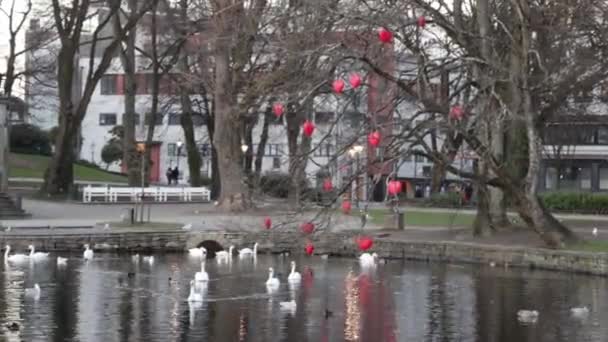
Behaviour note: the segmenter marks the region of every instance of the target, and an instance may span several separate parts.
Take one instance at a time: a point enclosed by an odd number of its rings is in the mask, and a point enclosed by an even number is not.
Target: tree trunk
[[[289,156],[289,173],[295,176],[291,178],[291,190],[288,195],[288,199],[291,206],[295,208],[300,208],[302,188],[302,174],[301,170],[306,167],[306,161],[305,156],[300,153],[306,149],[299,147],[298,140],[300,133],[300,125],[302,124],[303,120],[300,113],[303,111],[295,111],[295,105],[288,101],[287,110],[285,117],[287,124],[287,133]],[[306,142],[305,136],[302,136],[302,145]],[[310,142],[307,143],[309,144],[308,151],[310,148]]]
[[[78,130],[79,123],[78,113],[74,112],[76,107],[73,101],[72,90],[73,92],[74,64],[74,59],[76,48],[72,45],[65,44],[59,52],[57,78],[59,97],[59,120],[57,132],[55,140],[55,151],[45,172],[45,178],[41,191],[51,195],[60,194],[69,194],[73,181],[74,143],[75,135]]]
[[[208,114],[207,125],[207,130],[210,143],[211,151],[211,187],[210,185],[211,198],[215,200],[219,199],[221,191],[221,176],[219,172],[218,159],[218,155],[216,147],[215,149],[214,138],[215,116],[214,112],[209,111],[214,110],[215,106],[213,105],[211,109],[207,104],[208,101],[205,93],[203,97],[204,99],[205,107]]]
[[[123,124],[123,155],[122,162],[126,164],[127,175],[129,186],[140,186],[141,182],[140,178],[141,174],[139,164],[139,158],[136,147],[135,130],[135,122],[136,108],[135,103],[137,87],[135,77],[135,46],[137,25],[132,27],[129,31],[125,41],[125,47],[120,49],[121,63],[124,71],[125,79],[124,109]],[[129,0],[128,4],[131,15],[137,11],[137,0]],[[114,30],[120,30],[120,24],[118,15],[114,17]]]
[[[234,18],[233,12],[226,3],[217,9],[216,28],[217,38],[215,44],[214,58],[215,66],[215,82],[214,97],[215,129],[213,141],[218,153],[218,168],[221,175],[221,194],[219,200],[219,207],[224,210],[232,212],[238,212],[246,210],[250,205],[247,200],[246,187],[242,165],[241,136],[241,121],[236,106],[236,96],[234,90],[232,70],[230,65],[231,61],[230,41],[234,30],[230,19]]]
[[[181,93],[180,98],[182,109],[181,119],[180,121],[184,134],[190,178],[190,186],[197,187],[201,185],[201,175],[200,171],[201,167],[201,156],[196,143],[193,120],[192,117],[192,108],[189,92],[184,92],[182,89],[182,95]]]
[[[268,131],[271,118],[271,107],[269,106],[265,112],[263,122],[262,132],[261,133],[256,154],[254,166],[254,183],[258,188],[261,180],[261,174],[265,152],[265,147],[267,143],[268,139]],[[269,103],[273,103],[272,99]]]

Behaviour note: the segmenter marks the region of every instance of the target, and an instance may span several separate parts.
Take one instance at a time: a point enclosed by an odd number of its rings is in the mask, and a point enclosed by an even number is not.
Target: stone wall
[[[89,243],[97,251],[114,251],[183,252],[190,248],[197,247],[204,241],[215,241],[227,250],[233,244],[237,250],[246,247],[252,247],[255,242],[259,243],[259,253],[303,253],[307,241],[314,244],[316,254],[327,254],[346,257],[356,257],[359,253],[353,240],[361,231],[322,232],[307,236],[295,231],[264,231],[250,232],[210,230],[201,232],[128,232],[56,234],[51,233],[28,235],[3,233],[0,237],[2,245],[10,244],[14,251],[24,251],[29,244],[34,244],[39,251],[82,251],[84,243]],[[603,275],[608,275],[608,253],[595,253],[499,246],[445,241],[429,242],[397,240],[386,239],[376,239],[372,250],[382,258],[430,261],[493,264],[497,266],[523,267]]]

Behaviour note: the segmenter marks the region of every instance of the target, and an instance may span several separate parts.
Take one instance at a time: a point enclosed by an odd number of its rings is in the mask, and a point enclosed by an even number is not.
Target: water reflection
[[[508,270],[485,267],[396,262],[362,270],[356,260],[309,258],[297,260],[302,277],[301,284],[287,283],[291,258],[258,257],[221,263],[207,262],[210,282],[197,284],[204,299],[201,303],[188,303],[189,282],[200,268],[200,260],[175,255],[157,256],[154,264],[133,262],[131,258],[99,255],[91,263],[71,258],[67,266],[57,267],[54,257],[45,263],[2,266],[0,277],[0,340],[13,341],[140,341],[183,341],[194,340],[217,341],[392,341],[605,341],[608,331],[603,323],[608,317],[608,282],[602,278],[520,270]],[[519,309],[537,310],[540,314],[537,324],[523,325],[516,320]],[[267,292],[266,283],[268,267],[273,267],[281,283],[276,291]],[[31,287],[38,282],[43,290],[39,301],[24,298],[24,289]],[[572,307],[589,307],[588,317],[572,317]],[[14,322],[19,324],[19,331],[10,331],[4,324]],[[282,308],[280,302],[296,302],[295,307]]]

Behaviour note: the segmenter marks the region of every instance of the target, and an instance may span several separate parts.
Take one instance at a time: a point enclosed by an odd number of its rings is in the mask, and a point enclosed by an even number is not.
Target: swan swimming
[[[205,262],[204,260],[201,264],[201,271],[195,273],[195,281],[200,282],[205,282],[209,281],[209,277],[207,272],[205,270]]]
[[[33,288],[27,288],[25,289],[25,293],[26,297],[29,297],[35,299],[33,300],[37,300],[41,297],[40,296],[41,291],[38,283],[36,283]]]
[[[218,251],[216,254],[216,258],[218,261],[219,262],[226,260],[230,260],[232,258],[232,254],[234,249],[234,246],[230,246],[229,250],[227,251]]]
[[[39,260],[43,260],[49,257],[49,253],[39,252],[35,252],[35,248],[34,245],[29,245],[28,248],[30,251],[30,255],[29,253],[30,260],[36,261]]]
[[[57,260],[57,265],[67,265],[68,258],[67,260],[67,258],[59,257],[58,255]]]
[[[24,262],[28,260],[29,260],[29,256],[24,254],[17,254],[9,255],[11,249],[12,248],[8,245],[5,246],[5,251],[4,258],[5,262],[10,261],[8,262],[19,263]]]
[[[274,277],[274,271],[272,267],[270,268],[269,269],[269,276],[266,282],[266,286],[270,288],[275,289],[279,287],[280,286],[280,282],[279,279]]]
[[[85,244],[84,246],[85,250],[83,254],[84,259],[88,261],[88,260],[92,260],[94,256],[94,254],[93,250],[90,249],[90,245],[89,244]]]
[[[288,302],[281,302],[279,303],[281,311],[282,310],[288,310],[294,312],[296,312],[295,311],[297,307],[297,303],[294,301],[296,300],[292,300]]]
[[[138,254],[136,254],[132,256],[132,262],[137,263],[139,263],[140,259],[140,255]]]
[[[377,253],[370,254],[368,253],[363,253],[359,258],[360,263],[364,266],[370,266],[375,264],[378,257]]]
[[[538,319],[539,315],[538,311],[534,310],[519,310],[517,313],[518,319],[520,322],[529,323],[535,323]]]
[[[249,248],[245,248],[239,251],[239,257],[257,256],[257,249],[258,245],[257,241],[254,245],[253,250]]]
[[[292,283],[296,283],[301,282],[301,275],[300,273],[296,271],[296,265],[295,261],[291,261],[291,272],[288,277],[288,281]]]
[[[196,292],[195,287],[195,282],[196,281],[192,280],[190,282],[190,293],[188,297],[188,302],[202,302],[203,300],[203,298],[201,294]]]
[[[576,307],[570,309],[570,312],[573,317],[580,318],[585,318],[589,313],[589,309],[586,307]]]
[[[207,252],[205,248],[203,247],[198,247],[200,248],[195,248],[189,249],[189,255],[193,257],[201,257],[206,256]]]
[[[143,262],[145,262],[151,265],[155,264],[154,263],[154,256],[143,256],[142,258]]]

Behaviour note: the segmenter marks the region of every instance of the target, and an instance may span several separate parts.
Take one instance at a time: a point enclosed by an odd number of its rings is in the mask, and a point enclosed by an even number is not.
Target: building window
[[[170,113],[168,117],[168,124],[171,125],[180,125],[181,114],[177,113]]]
[[[167,152],[168,156],[176,156],[177,146],[175,143],[168,143],[167,146]]]
[[[281,144],[267,144],[265,148],[265,151],[264,155],[267,156],[279,156],[283,153],[283,149]]]
[[[163,115],[161,114],[156,114],[155,117],[155,126],[157,126],[162,125],[163,121]],[[151,114],[149,113],[147,113],[145,117],[145,123],[146,125],[150,125],[151,119]]]
[[[273,160],[273,168],[276,169],[280,169],[281,165],[281,159],[278,157],[274,157]]]
[[[317,157],[329,157],[333,155],[334,149],[332,144],[319,144],[315,150],[314,151],[314,156]]]
[[[315,115],[315,120],[316,124],[320,125],[324,125],[331,124],[334,120],[334,113],[332,112],[316,112]]]
[[[426,158],[424,156],[420,155],[415,155],[414,157],[416,162],[421,163],[422,163],[426,162]]]
[[[119,88],[119,79],[123,79],[118,77],[118,75],[113,75],[111,74],[102,76],[100,81],[101,85],[100,91],[102,96],[103,95],[116,95],[120,93]]]
[[[599,189],[602,190],[608,190],[608,168],[604,167],[600,167],[602,168],[599,168]]]
[[[422,171],[423,177],[430,178],[431,176],[432,171],[432,167],[430,166],[423,166]]]
[[[211,156],[211,148],[210,144],[206,143],[202,144],[200,144],[198,145],[201,157],[207,157]]]
[[[99,116],[99,122],[100,126],[111,126],[116,125],[117,121],[117,115],[114,113],[100,113]]]
[[[546,167],[545,182],[545,188],[548,190],[555,190],[557,187],[558,177],[557,173],[557,169],[553,167],[548,167],[547,169]]]
[[[412,162],[412,155],[410,154],[405,154],[402,159],[404,163],[405,162]]]
[[[193,113],[192,116],[192,118],[194,126],[202,126],[206,124],[207,124],[207,116],[201,113]]]
[[[586,168],[574,166],[570,166],[561,168],[561,172],[559,174],[559,186],[560,190],[574,190],[574,191],[583,189],[587,190],[591,189],[591,172],[590,168],[586,167]]]

